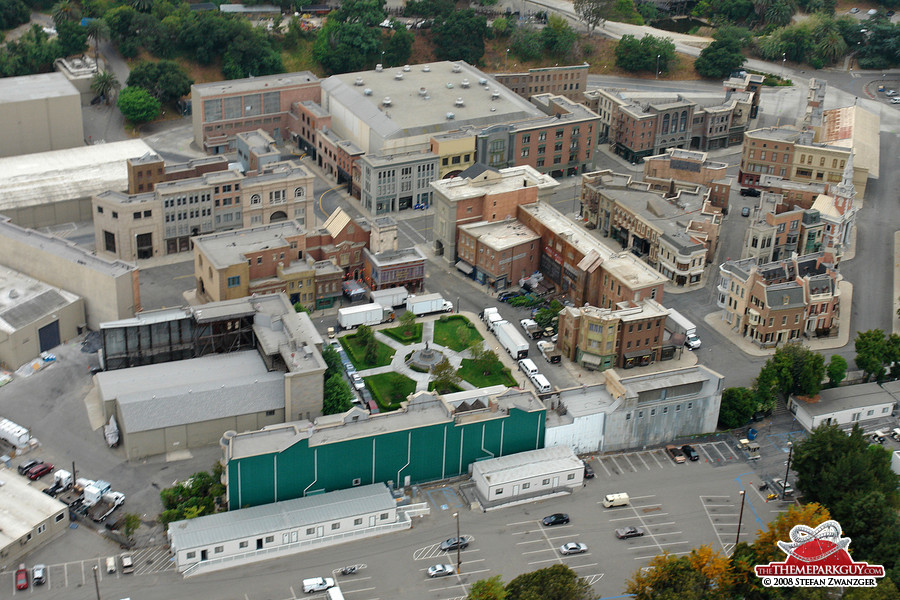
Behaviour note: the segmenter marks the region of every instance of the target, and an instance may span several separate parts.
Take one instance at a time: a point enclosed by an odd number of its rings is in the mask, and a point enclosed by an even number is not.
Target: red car
[[[42,463],[43,464],[36,465],[27,471],[26,476],[32,480],[36,480],[51,472],[54,468],[52,464]]]
[[[24,564],[20,564],[15,576],[16,588],[18,590],[24,590],[28,588],[28,577],[27,570]]]

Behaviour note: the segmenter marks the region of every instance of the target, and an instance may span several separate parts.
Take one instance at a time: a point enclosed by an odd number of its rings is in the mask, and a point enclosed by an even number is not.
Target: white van
[[[345,600],[339,587],[332,587],[326,591],[326,596],[327,600]]]
[[[615,493],[606,495],[602,501],[602,505],[607,508],[618,506],[625,506],[630,503],[630,499],[627,493]]]
[[[526,358],[518,360],[518,365],[520,370],[522,371],[530,378],[539,373],[537,368],[534,362],[531,359]]]
[[[115,574],[117,569],[116,564],[116,557],[108,557],[106,560],[106,568],[107,574]]]
[[[134,568],[133,563],[133,559],[130,554],[126,554],[121,556],[122,569],[122,573],[125,574],[133,573]]]
[[[548,379],[544,375],[537,373],[531,376],[531,380],[537,389],[538,393],[548,393],[552,391],[552,387]]]

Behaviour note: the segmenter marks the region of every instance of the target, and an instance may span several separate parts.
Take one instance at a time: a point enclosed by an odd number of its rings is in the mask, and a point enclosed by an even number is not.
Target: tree
[[[335,373],[326,380],[323,392],[323,401],[322,412],[326,415],[342,413],[348,411],[352,406],[352,400],[354,396],[346,380],[342,377],[340,373]]]
[[[77,4],[74,0],[61,0],[61,1],[52,6],[52,17],[57,28],[61,22],[65,21],[74,22],[79,21],[81,17],[81,13]]]
[[[319,31],[313,49],[314,57],[328,73],[334,74],[362,70],[374,62],[380,48],[381,36],[380,30],[376,27],[371,27],[358,23],[350,23],[344,24],[330,18]]]
[[[395,21],[384,48],[384,59],[387,64],[397,65],[404,64],[409,60],[414,40],[414,36],[412,32],[405,27],[402,23]]]
[[[22,24],[28,23],[30,19],[30,8],[21,0],[0,0],[0,31],[14,28]],[[2,34],[0,34],[0,40],[2,40]]]
[[[588,600],[593,598],[591,586],[566,565],[559,564],[546,568],[520,575],[509,582],[506,586],[506,600]]]
[[[507,594],[500,575],[496,575],[490,578],[479,580],[472,584],[471,589],[465,600],[506,600]]]
[[[434,27],[435,43],[435,56],[441,60],[462,60],[474,66],[480,62],[484,54],[484,39],[488,32],[485,16],[477,15],[471,8],[451,13],[441,25]]]
[[[153,0],[130,0],[130,5],[136,10],[140,12],[149,12],[153,5]]]
[[[511,39],[510,48],[515,55],[522,61],[530,61],[539,59],[542,55],[543,51],[543,44],[541,32],[531,27],[519,27],[514,32]]]
[[[755,557],[760,564],[783,559],[785,554],[777,545],[777,541],[790,540],[790,531],[795,525],[803,524],[813,528],[832,518],[828,508],[818,503],[812,502],[804,505],[790,505],[786,511],[781,513],[774,520],[770,522],[765,530],[760,531],[753,545]]]
[[[366,362],[370,364],[376,364],[378,357],[378,343],[374,336],[374,335],[368,337],[366,342],[365,349],[365,353],[364,357]]]
[[[433,379],[434,389],[440,393],[445,393],[445,391],[452,391],[460,383],[461,379],[459,375],[446,357],[432,368],[431,372]]]
[[[335,348],[329,344],[323,346],[322,355],[323,359],[327,366],[325,377],[326,380],[335,373],[340,374],[342,370],[342,362],[339,354]]]
[[[612,0],[573,0],[573,7],[578,18],[589,27],[589,35],[592,36],[595,28],[603,24],[608,6]]]
[[[399,319],[400,325],[402,329],[402,333],[406,336],[412,336],[416,322],[416,315],[411,311],[405,311]]]
[[[159,115],[161,108],[160,102],[144,89],[139,87],[127,87],[118,95],[117,105],[126,119],[135,124],[143,123],[154,119]]]
[[[879,491],[870,491],[844,497],[832,511],[833,516],[840,522],[845,534],[852,539],[854,556],[883,564],[887,570],[897,566],[900,559],[900,518],[891,503],[891,499]]]
[[[728,77],[730,73],[742,66],[747,59],[742,55],[738,42],[733,39],[716,40],[703,49],[693,64],[697,73],[706,78],[724,79]]]
[[[469,346],[470,352],[475,365],[485,375],[491,374],[493,368],[499,364],[499,359],[494,351],[486,347],[483,341],[478,341]]]
[[[63,20],[56,27],[58,36],[56,41],[57,45],[57,53],[59,57],[64,57],[83,53],[87,47],[87,32],[80,24],[71,21]]]
[[[509,36],[513,30],[513,27],[510,22],[506,17],[498,17],[494,19],[491,28],[491,32],[495,38],[505,38]]]
[[[306,307],[299,302],[297,302],[293,304],[293,305],[295,312],[300,313],[310,314],[310,309]]]
[[[648,34],[638,41],[633,35],[624,35],[617,44],[615,50],[616,66],[625,70],[634,72],[643,71],[655,72],[658,66],[660,72],[668,71],[669,66],[676,58],[674,42],[667,38],[659,38]]]
[[[638,600],[654,600],[658,598],[697,599],[725,599],[731,597],[729,593],[732,577],[728,558],[705,545],[691,551],[689,555],[678,557],[666,554],[656,556],[650,563],[650,569],[638,571],[626,584],[626,591],[631,594]]]
[[[829,380],[829,387],[837,387],[845,378],[847,373],[848,365],[847,361],[839,355],[832,355],[830,360],[826,369]]]
[[[110,99],[121,86],[121,85],[114,73],[110,71],[99,71],[93,75],[91,83],[91,90],[99,96],[105,98],[106,104],[110,104]]]
[[[167,104],[189,94],[193,82],[182,67],[173,61],[167,60],[156,62],[142,62],[131,70],[126,85],[145,89],[162,103]]]
[[[141,525],[141,520],[139,515],[132,513],[126,513],[124,516],[124,533],[126,537],[130,538],[133,534]]]
[[[884,332],[878,328],[866,331],[858,333],[855,342],[856,355],[855,360],[856,366],[863,370],[865,382],[874,377],[879,381],[885,376],[884,359],[888,351],[887,342]]]
[[[355,335],[354,336],[357,345],[361,346],[365,346],[368,344],[369,340],[374,338],[374,333],[370,326],[364,324],[359,326]]]
[[[776,404],[778,389],[778,382],[777,375],[770,359],[761,370],[754,382],[753,387],[755,399],[760,410],[767,410],[773,408]]]
[[[546,49],[552,54],[559,57],[566,57],[573,51],[577,35],[576,33],[565,19],[558,15],[554,14],[549,17],[548,22],[541,33],[542,40]]]
[[[720,426],[726,429],[731,429],[743,426],[749,422],[758,405],[753,393],[750,389],[742,387],[734,387],[723,390],[719,415],[719,422]]]
[[[98,46],[101,41],[108,39],[110,32],[109,27],[103,19],[99,18],[95,18],[88,22],[86,30],[87,38],[93,42],[94,48],[94,53],[95,59],[98,55]]]

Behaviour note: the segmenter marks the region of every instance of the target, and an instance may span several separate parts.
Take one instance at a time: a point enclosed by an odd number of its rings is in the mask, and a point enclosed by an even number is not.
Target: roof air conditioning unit
[[[491,94],[491,98],[492,100],[496,100],[500,98],[500,93],[498,89],[495,89]]]
[[[463,79],[461,82],[461,87],[465,88],[469,88],[470,84],[469,80],[467,79]]]
[[[446,113],[446,119],[448,120],[452,120],[455,118],[455,114],[453,112],[450,112]]]
[[[372,96],[373,92],[370,88],[365,88],[363,93],[364,93],[365,96]]]
[[[479,80],[479,84],[483,86],[485,86],[489,83],[488,82],[486,78],[480,78]]]
[[[455,63],[454,63],[452,67],[452,71],[455,73],[458,73],[462,71],[462,67],[459,64]]]
[[[447,89],[451,89],[455,86],[451,83],[449,81],[446,85],[446,86]]]
[[[360,86],[364,85],[364,81],[362,77],[357,77],[355,80],[354,85],[359,86]]]
[[[403,73],[401,72],[397,72],[395,75],[395,80],[402,80],[403,78]]]
[[[392,105],[392,101],[390,97],[384,97],[382,104],[385,106],[390,106]]]
[[[420,87],[418,92],[420,96],[424,97],[427,96],[427,91],[425,87]]]
[[[422,68],[423,72],[430,72],[431,70],[430,66],[427,65]]]
[[[458,107],[463,107],[464,105],[464,103],[463,98],[459,97],[460,98],[457,98],[454,104]]]
[[[383,71],[383,66],[381,63],[377,63],[375,67],[375,71],[380,73],[381,72]]]
[[[411,68],[410,65],[406,64],[408,65],[404,65],[402,70],[405,72],[410,72]]]

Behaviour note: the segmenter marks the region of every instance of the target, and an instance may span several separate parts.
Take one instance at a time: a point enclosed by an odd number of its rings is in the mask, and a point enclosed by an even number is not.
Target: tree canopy
[[[129,122],[136,124],[143,123],[154,119],[159,115],[161,108],[161,103],[146,90],[140,87],[127,87],[118,95],[117,105],[122,113]]]
[[[573,0],[573,7],[578,18],[588,26],[590,35],[592,36],[595,28],[603,23],[605,19],[609,4],[611,4],[612,0]]]
[[[163,103],[169,103],[189,94],[193,82],[181,66],[171,60],[163,60],[158,62],[143,62],[134,67],[130,72],[126,85],[139,87],[144,89]]]
[[[752,390],[742,387],[733,387],[723,390],[719,414],[719,423],[722,428],[731,429],[746,425],[758,408],[758,404]]]
[[[676,59],[674,42],[667,38],[659,38],[648,34],[639,40],[630,34],[622,36],[615,49],[616,66],[625,70],[633,72],[648,71],[655,74],[658,65],[659,73],[668,72],[669,67]]]
[[[473,65],[479,64],[485,52],[484,39],[488,32],[486,17],[476,14],[471,8],[451,13],[442,23],[434,27],[435,41],[435,56],[441,60],[462,60]]]
[[[863,370],[866,381],[872,378],[881,381],[887,376],[889,366],[893,365],[891,372],[892,377],[900,376],[900,335],[894,334],[887,336],[880,328],[858,333],[855,342],[856,357],[855,362],[858,368]]]
[[[532,572],[520,575],[509,582],[506,586],[506,600],[589,600],[593,597],[591,586],[566,565],[559,564]]]
[[[728,38],[714,41],[701,51],[700,56],[694,61],[694,66],[697,73],[706,78],[723,79],[728,77],[730,73],[742,66],[746,60],[742,53],[738,40]]]

